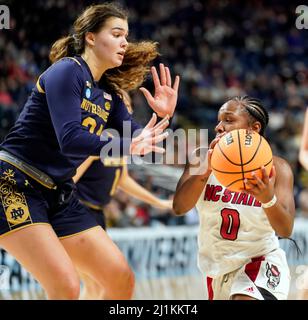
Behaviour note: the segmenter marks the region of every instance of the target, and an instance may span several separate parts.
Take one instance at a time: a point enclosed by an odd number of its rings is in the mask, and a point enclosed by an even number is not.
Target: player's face
[[[238,102],[230,100],[232,101],[230,101],[226,102],[220,109],[218,113],[218,123],[216,127],[215,128],[216,133],[219,134],[224,132],[228,132],[237,129],[252,129],[249,125],[249,119],[248,115],[244,110],[243,112],[243,108]]]
[[[128,44],[127,40],[128,32],[128,24],[127,20],[122,19],[114,17],[107,20],[104,26],[98,33],[94,34],[94,44],[93,49],[95,53],[98,58],[103,64],[106,70],[112,68],[117,67],[121,65],[123,61],[125,52]]]

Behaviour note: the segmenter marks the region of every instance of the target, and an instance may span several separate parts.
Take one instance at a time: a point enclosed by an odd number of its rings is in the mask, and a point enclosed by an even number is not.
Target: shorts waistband
[[[90,202],[80,199],[79,200],[80,202],[91,209],[93,209],[99,211],[103,211],[104,207],[105,206],[92,204],[91,202]]]
[[[2,150],[0,152],[0,160],[2,160],[14,166],[21,171],[45,187],[49,189],[57,189],[57,186],[51,177],[34,167],[19,159],[15,156],[6,151]]]

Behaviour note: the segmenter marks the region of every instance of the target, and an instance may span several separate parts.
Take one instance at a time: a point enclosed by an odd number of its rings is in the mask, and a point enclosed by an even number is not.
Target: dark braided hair
[[[260,100],[246,95],[247,96],[237,96],[230,99],[231,101],[235,101],[241,104],[245,109],[245,110],[249,115],[251,120],[255,121],[259,121],[261,124],[260,134],[264,137],[265,130],[269,121],[269,115],[267,111]]]

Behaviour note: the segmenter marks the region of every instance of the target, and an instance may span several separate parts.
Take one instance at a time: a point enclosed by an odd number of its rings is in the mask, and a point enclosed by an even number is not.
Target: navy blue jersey
[[[117,187],[120,178],[122,173],[123,165],[123,158],[118,159],[110,158],[106,158],[103,163],[99,160],[94,161],[77,183],[77,194],[80,200],[90,207],[95,208],[101,207],[109,203]]]
[[[26,103],[17,121],[1,145],[1,147],[21,159],[51,176],[57,182],[61,182],[74,176],[77,167],[90,155],[99,155],[102,147],[107,144],[110,140],[101,141],[100,136],[105,128],[113,128],[122,133],[123,121],[132,121],[132,132],[141,127],[133,121],[121,99],[116,95],[99,86],[94,80],[87,64],[81,57],[77,56],[73,58],[64,58],[55,63],[42,74]],[[121,154],[128,154],[130,137],[118,138]]]

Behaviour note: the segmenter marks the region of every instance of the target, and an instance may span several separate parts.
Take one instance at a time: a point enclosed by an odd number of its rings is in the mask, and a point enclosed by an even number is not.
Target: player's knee
[[[72,280],[74,281],[68,281],[65,286],[64,293],[65,291],[66,299],[69,300],[75,300],[79,299],[80,291],[80,285],[79,281]]]
[[[118,274],[120,282],[120,284],[127,293],[129,297],[131,297],[133,293],[135,282],[135,278],[134,274],[132,270],[127,263],[122,265],[121,266],[118,270]]]
[[[80,285],[79,278],[74,275],[72,275],[65,278],[64,278],[60,281],[55,281],[53,287],[48,289],[47,290],[47,294],[49,299],[53,299],[58,300],[58,299],[69,300],[75,300],[79,299],[80,289]]]
[[[109,292],[118,293],[119,295],[120,296],[116,298],[123,299],[129,299],[132,297],[134,290],[135,282],[135,278],[134,274],[132,270],[126,261],[124,261],[124,259],[119,261],[119,263],[112,268],[114,272],[115,278],[111,281],[105,282],[106,278],[101,280],[106,284],[107,291]]]

